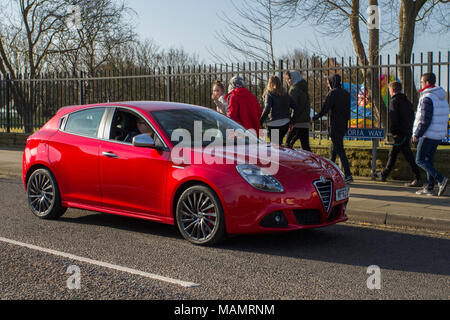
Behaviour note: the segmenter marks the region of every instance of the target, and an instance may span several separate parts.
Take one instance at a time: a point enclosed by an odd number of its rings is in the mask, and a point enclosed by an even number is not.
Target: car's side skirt
[[[132,212],[121,210],[115,210],[107,208],[95,206],[86,205],[73,202],[63,201],[62,206],[69,208],[73,208],[85,210],[90,211],[105,213],[123,216],[141,219],[173,225],[175,224],[173,217],[165,216],[161,216],[145,214],[139,214]]]

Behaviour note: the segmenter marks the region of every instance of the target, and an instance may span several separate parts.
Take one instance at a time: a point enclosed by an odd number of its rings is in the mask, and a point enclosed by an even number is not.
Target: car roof
[[[125,107],[129,107],[138,110],[151,112],[156,111],[169,110],[192,109],[203,109],[204,107],[188,104],[178,103],[174,102],[152,101],[130,101],[128,102],[113,102],[94,104],[83,105],[69,106],[59,109],[58,113],[63,112],[66,114],[75,111],[87,108],[96,107],[116,107],[120,106]]]

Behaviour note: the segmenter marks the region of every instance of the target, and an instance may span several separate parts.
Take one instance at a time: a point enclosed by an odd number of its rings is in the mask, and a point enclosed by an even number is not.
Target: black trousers
[[[331,136],[331,139],[332,143],[330,147],[330,161],[335,162],[338,155],[340,158],[345,176],[348,177],[352,175],[350,168],[348,159],[346,155],[343,142],[345,133],[341,135],[335,135]]]
[[[289,129],[289,124],[284,125],[286,126],[278,127],[268,127],[269,135],[269,136],[271,143],[276,143],[281,146],[286,135]],[[276,130],[278,130],[278,139],[274,141],[274,140],[276,137]]]
[[[300,140],[303,151],[304,150],[312,152],[311,151],[309,140],[309,128],[294,128],[288,135],[286,143],[288,146],[293,147],[297,140]]]
[[[388,161],[386,167],[382,172],[382,177],[388,177],[395,165],[399,154],[401,152],[410,166],[417,180],[421,180],[420,170],[416,163],[414,155],[411,149],[411,142],[409,137],[398,137],[394,139],[394,144],[390,152],[388,157]]]

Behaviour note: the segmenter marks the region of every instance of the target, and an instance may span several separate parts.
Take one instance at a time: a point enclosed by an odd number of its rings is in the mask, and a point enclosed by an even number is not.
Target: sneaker
[[[417,179],[415,180],[410,183],[406,183],[405,186],[406,187],[423,187],[423,182],[421,180],[417,180]]]
[[[348,184],[355,182],[354,181],[353,177],[351,175],[346,177],[345,178],[345,182]]]
[[[438,194],[439,198],[441,196],[445,193],[448,183],[448,178],[444,178],[443,182],[438,184],[439,186],[439,190]]]
[[[428,190],[427,188],[424,188],[416,192],[416,195],[422,195],[433,196],[434,194],[432,190]]]
[[[381,180],[382,182],[386,182],[387,177],[386,179],[385,175],[384,177],[381,171],[377,171],[375,174],[375,177]]]

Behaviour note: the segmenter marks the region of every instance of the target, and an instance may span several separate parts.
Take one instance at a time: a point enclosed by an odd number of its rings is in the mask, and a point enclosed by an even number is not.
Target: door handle
[[[111,152],[103,152],[102,155],[106,157],[118,159],[116,158],[119,158],[118,155]]]

